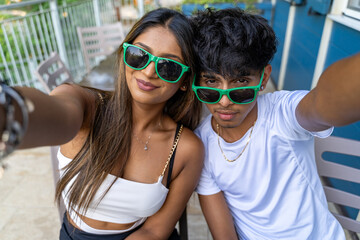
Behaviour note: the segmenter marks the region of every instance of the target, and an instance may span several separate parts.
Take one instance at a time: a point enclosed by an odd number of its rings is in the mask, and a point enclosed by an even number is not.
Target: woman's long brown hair
[[[63,175],[57,185],[55,198],[59,203],[66,186],[75,178],[74,182],[69,187],[69,191],[65,193],[69,199],[69,203],[68,210],[75,210],[83,214],[88,208],[100,186],[108,174],[114,169],[119,169],[118,176],[122,176],[123,170],[130,153],[132,132],[132,98],[126,82],[125,71],[125,65],[123,59],[123,49],[121,44],[118,51],[118,59],[119,73],[114,92],[102,92],[104,97],[102,102],[99,98],[95,105],[95,113],[89,134],[83,146],[79,152],[69,164],[65,167]],[[192,130],[196,127],[200,120],[201,108],[200,102],[195,99],[194,93],[191,89],[191,85],[195,70],[195,58],[192,43],[192,39],[193,33],[188,19],[183,15],[173,10],[161,8],[148,13],[137,22],[124,40],[124,42],[132,43],[139,35],[152,27],[156,27],[160,26],[169,29],[175,36],[181,49],[185,64],[191,67],[191,71],[186,73],[183,83],[187,88],[186,92],[178,90],[175,95],[168,100],[164,109],[164,113],[169,115],[175,122],[180,122]],[[111,185],[104,194],[110,189]]]

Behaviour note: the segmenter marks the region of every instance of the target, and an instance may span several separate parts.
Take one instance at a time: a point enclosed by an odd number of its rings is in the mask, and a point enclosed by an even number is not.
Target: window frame
[[[360,7],[359,9],[349,6],[350,4],[350,0],[348,0],[345,8],[343,12],[343,14],[349,17],[356,18],[354,19],[360,20]]]

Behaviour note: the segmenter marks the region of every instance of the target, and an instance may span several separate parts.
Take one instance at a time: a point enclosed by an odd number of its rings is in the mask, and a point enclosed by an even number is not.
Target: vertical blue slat
[[[278,45],[277,52],[274,57],[271,63],[272,67],[272,72],[271,76],[276,86],[278,85],[278,81],[280,72],[281,61],[283,50],[286,31],[290,6],[291,5],[287,2],[281,0],[276,2],[273,19],[273,28],[275,32],[279,44]]]
[[[325,21],[325,16],[319,15],[308,15],[309,7],[308,5],[306,6],[297,6],[295,16],[291,44],[290,42],[289,58],[286,71],[284,85],[284,89],[291,90],[303,89],[308,90],[311,88],[312,80],[317,58],[318,50],[320,45],[321,37]]]

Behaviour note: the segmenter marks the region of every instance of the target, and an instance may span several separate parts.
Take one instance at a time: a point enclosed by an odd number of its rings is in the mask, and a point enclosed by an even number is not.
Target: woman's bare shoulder
[[[84,87],[74,84],[63,84],[54,89],[51,93],[51,95],[66,99],[71,101],[71,103],[78,107],[74,107],[74,111],[82,111],[83,116],[83,120],[82,125],[79,131],[76,135],[72,140],[65,144],[61,145],[61,150],[62,154],[69,158],[73,158],[80,150],[86,140],[90,130],[91,126],[91,122],[93,121],[95,114],[95,108],[94,108],[97,97],[97,94]]]
[[[194,164],[196,163],[202,165],[203,160],[204,156],[204,146],[202,142],[198,136],[192,131],[188,128],[184,127],[182,132],[180,142],[179,140],[178,150],[181,155],[181,157],[185,164],[189,163]]]
[[[55,88],[50,94],[52,96],[71,98],[75,100],[77,100],[83,103],[94,101],[96,97],[96,95],[90,91],[88,89],[76,84],[62,84]]]

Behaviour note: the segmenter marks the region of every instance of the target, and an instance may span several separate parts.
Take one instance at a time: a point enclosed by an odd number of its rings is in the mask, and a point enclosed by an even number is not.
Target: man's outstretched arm
[[[300,102],[296,110],[296,116],[301,126],[310,131],[319,131],[324,130],[332,126],[343,126],[360,120],[360,53],[355,55],[338,61],[333,64],[323,72],[316,87],[307,94]]]
[[[214,240],[220,240],[224,239],[231,240],[238,240],[232,217],[229,210],[222,192],[211,195],[199,195],[200,204],[207,223],[211,232],[212,236]]]

